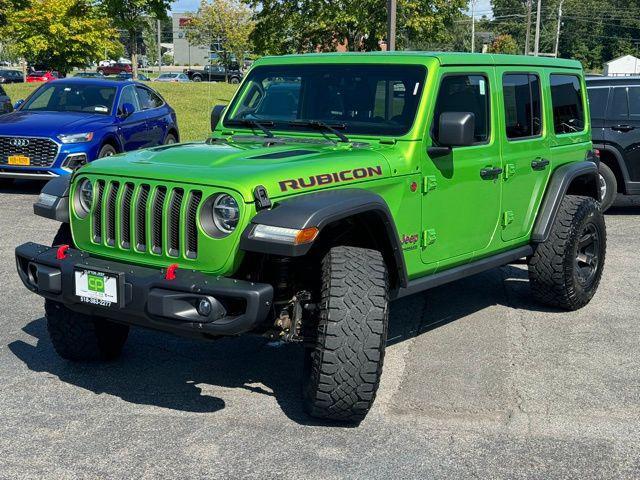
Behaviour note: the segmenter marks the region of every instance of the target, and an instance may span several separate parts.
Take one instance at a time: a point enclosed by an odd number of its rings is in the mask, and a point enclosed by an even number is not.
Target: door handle
[[[622,124],[620,125],[616,125],[611,127],[612,130],[622,132],[628,132],[634,130],[635,128],[634,126],[626,124]]]
[[[487,167],[489,168],[484,168],[480,170],[480,174],[481,178],[485,180],[489,180],[493,179],[499,175],[503,172],[503,169],[499,167]]]
[[[533,170],[543,170],[549,165],[550,161],[546,159],[540,158],[536,158],[531,162],[531,166]]]

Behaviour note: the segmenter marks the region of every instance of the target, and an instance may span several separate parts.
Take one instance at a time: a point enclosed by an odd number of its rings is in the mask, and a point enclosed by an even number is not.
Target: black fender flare
[[[372,213],[378,216],[384,225],[384,231],[380,233],[385,235],[391,247],[400,286],[406,286],[408,282],[406,267],[398,233],[391,213],[386,202],[380,195],[364,189],[350,188],[344,189],[330,190],[296,196],[279,202],[271,209],[259,211],[253,218],[242,234],[240,242],[240,249],[246,251],[292,257],[302,256],[308,253],[314,243],[294,245],[253,238],[251,234],[256,224],[298,229],[317,227],[322,233],[322,228],[334,222],[363,213]]]
[[[619,149],[615,146],[610,144],[598,143],[593,144],[594,149],[605,151],[613,155],[623,177],[624,185],[626,190],[626,184],[630,183],[630,178],[627,166],[624,161],[623,156]]]
[[[586,179],[591,190],[591,196],[600,202],[600,190],[598,184],[598,167],[597,163],[590,161],[581,161],[566,164],[559,167],[553,172],[547,186],[546,192],[544,197],[535,222],[531,237],[532,243],[541,243],[547,240],[556,217],[562,200],[567,193],[574,182],[579,179]]]
[[[65,175],[54,178],[48,181],[43,188],[40,195],[37,200],[33,205],[34,214],[40,216],[58,221],[62,223],[69,223],[69,194],[72,175]]]

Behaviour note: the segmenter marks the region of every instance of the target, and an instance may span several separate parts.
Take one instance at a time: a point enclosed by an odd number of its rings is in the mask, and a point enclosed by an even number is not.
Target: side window
[[[629,114],[632,118],[636,119],[640,118],[640,87],[628,87],[627,91],[628,97]]]
[[[608,98],[609,90],[608,86],[607,88],[589,88],[587,89],[589,100],[591,117],[594,118],[604,119],[605,117],[606,106]]]
[[[572,75],[552,74],[550,77],[552,102],[554,123],[554,129],[556,134],[564,134],[582,131],[585,127],[581,84],[578,76]]]
[[[445,112],[472,112],[475,116],[475,142],[480,143],[488,141],[490,133],[490,108],[488,79],[482,75],[454,74],[456,75],[447,75],[442,79],[436,103],[433,125],[433,137],[438,138],[438,132],[440,115]]]
[[[121,94],[118,107],[118,112],[120,112],[123,104],[128,103],[134,106],[134,111],[138,111],[139,107],[137,98],[135,94],[134,86],[129,86],[124,88]]]
[[[154,92],[144,87],[136,86],[136,89],[141,109],[144,110],[151,109],[159,107],[164,103],[162,99]]]
[[[525,73],[523,74],[505,74],[503,77],[503,89],[505,113],[505,121],[507,138],[512,139],[531,137],[540,135],[542,128],[540,83],[538,75]]]
[[[627,96],[627,87],[614,87],[613,90],[613,94],[610,109],[608,113],[607,117],[611,119],[628,119],[629,114],[629,110]]]

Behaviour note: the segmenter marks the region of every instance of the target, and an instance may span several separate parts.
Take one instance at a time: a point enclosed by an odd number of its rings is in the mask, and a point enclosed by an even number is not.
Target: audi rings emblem
[[[28,146],[30,142],[29,139],[25,138],[14,138],[10,139],[10,145],[14,146],[15,147],[24,147]]]

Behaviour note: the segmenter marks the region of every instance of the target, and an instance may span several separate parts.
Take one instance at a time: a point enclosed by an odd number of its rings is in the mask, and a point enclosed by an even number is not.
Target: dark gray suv
[[[591,111],[592,133],[594,148],[600,152],[600,179],[603,199],[602,204],[603,210],[609,208],[615,200],[617,194],[630,195],[640,195],[640,75],[631,77],[590,77],[586,79]]]

